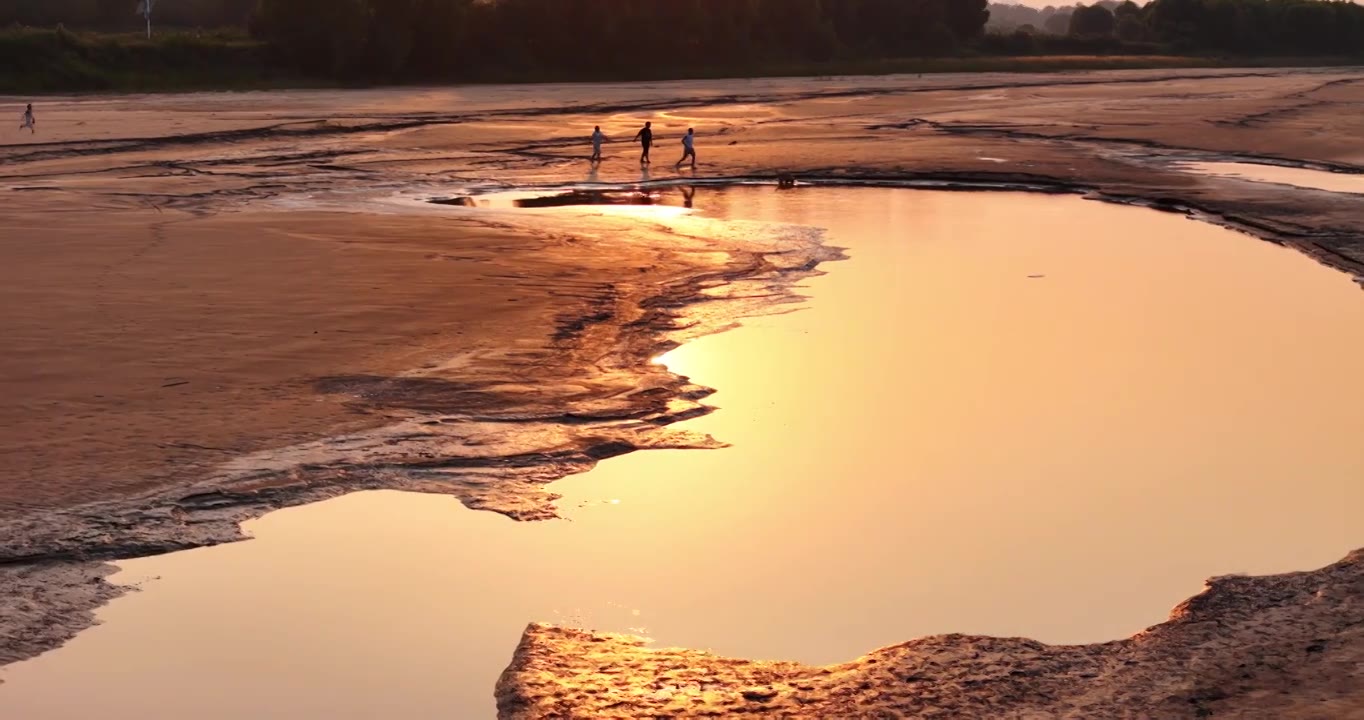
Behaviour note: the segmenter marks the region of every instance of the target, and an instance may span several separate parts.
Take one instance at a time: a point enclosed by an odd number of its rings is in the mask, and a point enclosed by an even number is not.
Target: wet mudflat
[[[1339,173],[1317,170],[1249,163],[1186,163],[1182,167],[1199,174],[1239,179],[1256,182],[1341,193],[1364,194],[1364,174],[1350,173]]]
[[[0,672],[0,715],[29,718],[490,716],[493,686],[527,621],[543,621],[648,635],[660,644],[707,648],[726,654],[827,664],[906,638],[944,632],[1022,635],[1057,644],[1121,638],[1160,620],[1210,574],[1279,572],[1325,565],[1359,544],[1347,522],[1360,502],[1364,457],[1354,440],[1364,423],[1364,380],[1364,299],[1350,278],[1293,252],[1173,215],[1067,198],[863,189],[778,191],[767,187],[696,191],[694,208],[714,217],[819,226],[852,256],[807,283],[808,306],[800,312],[750,319],[738,330],[693,341],[660,359],[668,367],[714,389],[719,412],[684,424],[732,444],[724,450],[638,452],[554,485],[565,521],[519,524],[433,496],[373,492],[273,514],[247,525],[256,541],[122,563],[119,580],[143,587],[99,611],[104,622],[58,650]],[[558,210],[567,229],[581,210]]]
[[[654,84],[562,85],[52,97],[40,102],[43,130],[0,143],[6,236],[0,244],[0,299],[25,311],[0,318],[10,352],[0,356],[0,381],[11,402],[0,409],[7,433],[0,448],[0,557],[28,561],[74,548],[45,540],[14,542],[63,520],[39,515],[75,509],[79,550],[123,558],[141,544],[99,525],[112,501],[121,510],[144,493],[160,493],[157,509],[179,508],[175,492],[209,478],[222,460],[373,425],[337,400],[318,403],[312,380],[320,377],[394,374],[485,348],[552,346],[553,315],[599,316],[600,291],[635,279],[642,288],[698,269],[630,244],[568,242],[475,223],[438,221],[374,204],[376,196],[447,197],[467,189],[676,180],[668,164],[680,132],[697,127],[702,181],[791,174],[834,182],[923,181],[1093,191],[1197,208],[1348,271],[1364,275],[1364,217],[1358,196],[1192,176],[1170,168],[1175,161],[1254,161],[1359,170],[1364,73],[1347,68],[1322,70],[1140,71],[704,81]],[[660,166],[642,173],[626,140],[647,119],[659,130]],[[586,137],[595,124],[609,136],[605,165],[588,169]]]

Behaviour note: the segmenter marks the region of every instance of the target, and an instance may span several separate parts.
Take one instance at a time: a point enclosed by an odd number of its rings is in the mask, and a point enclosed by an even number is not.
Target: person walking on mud
[[[31,102],[27,106],[22,116],[20,130],[29,129],[32,134],[36,134],[36,121]]]
[[[679,167],[690,158],[691,162],[691,167],[695,170],[697,162],[694,146],[694,128],[689,128],[686,135],[682,137],[683,153],[681,158],[677,163],[675,167]]]
[[[605,137],[600,128],[600,126],[596,126],[591,137],[591,141],[593,149],[590,162],[595,163],[601,162],[602,145],[605,139]]]
[[[638,132],[634,139],[640,142],[642,149],[642,154],[640,160],[641,165],[651,164],[650,155],[650,149],[653,141],[652,122],[646,122],[645,126]]]

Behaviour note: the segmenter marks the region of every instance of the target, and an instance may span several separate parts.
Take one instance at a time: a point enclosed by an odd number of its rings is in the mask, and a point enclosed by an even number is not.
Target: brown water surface
[[[567,521],[522,525],[437,497],[367,492],[270,515],[247,526],[256,541],[126,562],[117,579],[143,588],[100,611],[103,622],[59,650],[0,672],[0,716],[33,720],[80,718],[404,718],[492,716],[492,687],[528,621],[549,621],[649,635],[662,644],[710,648],[723,654],[829,663],[920,635],[951,632],[1021,635],[1059,644],[1123,637],[1161,620],[1211,574],[1279,572],[1325,565],[1364,543],[1354,515],[1364,503],[1364,295],[1351,279],[1290,251],[1173,215],[1059,197],[886,190],[736,188],[698,191],[694,207],[705,215],[820,226],[852,256],[809,284],[810,303],[800,312],[754,319],[738,330],[692,342],[661,360],[718,391],[719,412],[689,424],[734,444],[727,450],[652,452],[615,459],[556,486]],[[685,223],[674,207],[656,221]],[[577,210],[557,210],[571,229]]]

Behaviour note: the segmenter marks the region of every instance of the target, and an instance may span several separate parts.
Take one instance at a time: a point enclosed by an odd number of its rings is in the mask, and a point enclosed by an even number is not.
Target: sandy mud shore
[[[1280,576],[1216,578],[1204,592],[1175,608],[1169,621],[1126,640],[1087,646],[1050,646],[1028,640],[959,636],[925,638],[880,650],[842,666],[812,667],[794,663],[733,660],[695,651],[650,649],[638,639],[541,625],[530,626],[497,690],[501,718],[596,717],[600,718],[773,716],[782,717],[1151,717],[1355,718],[1364,716],[1364,637],[1364,552],[1321,570]]]
[[[671,426],[704,411],[707,391],[648,363],[670,345],[795,298],[793,284],[839,254],[816,241],[700,226],[686,233],[603,215],[565,232],[551,217],[479,211],[428,203],[501,188],[720,183],[792,174],[802,181],[1068,192],[1197,215],[1300,250],[1335,268],[1364,277],[1364,196],[1188,173],[1189,162],[1256,162],[1341,174],[1364,174],[1364,71],[1165,71],[667,83],[658,85],[546,86],[52,98],[38,104],[43,134],[13,136],[0,145],[1,296],[4,300],[0,424],[0,663],[30,657],[69,638],[116,589],[102,582],[105,561],[236,540],[241,519],[366,487],[456,494],[468,505],[523,519],[552,518],[554,497],[544,485],[613,455],[651,447],[711,447],[717,442]],[[642,173],[627,140],[648,119],[661,136],[654,169]],[[701,170],[672,172],[676,137],[696,126]],[[589,170],[584,139],[597,123],[615,140],[601,169]]]

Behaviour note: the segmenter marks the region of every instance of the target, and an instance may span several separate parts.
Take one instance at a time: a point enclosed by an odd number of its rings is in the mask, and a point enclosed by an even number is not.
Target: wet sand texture
[[[543,485],[613,455],[648,447],[705,447],[714,443],[668,427],[704,409],[707,391],[651,366],[647,359],[688,334],[720,329],[753,305],[714,306],[698,327],[680,326],[680,309],[698,305],[707,286],[749,282],[775,301],[790,301],[792,283],[834,255],[811,248],[752,248],[743,236],[680,238],[606,222],[589,236],[568,237],[546,223],[469,216],[469,209],[423,205],[420,200],[495,187],[646,180],[625,143],[609,145],[606,165],[588,174],[583,138],[594,123],[622,141],[646,118],[665,136],[698,125],[702,182],[746,177],[1072,192],[1197,215],[1300,250],[1333,267],[1364,276],[1364,216],[1358,196],[1190,175],[1173,167],[1182,162],[1260,161],[1340,173],[1364,172],[1364,76],[1358,70],[1137,72],[701,82],[638,86],[557,86],[50,98],[43,103],[44,132],[1,144],[0,335],[0,393],[0,572],[5,604],[27,610],[0,613],[0,661],[29,657],[86,625],[107,584],[44,582],[44,574],[103,573],[89,564],[241,539],[237,521],[363,487],[455,493],[468,505],[528,520],[552,517],[554,497]]]
[[[176,486],[233,454],[284,446],[334,430],[374,425],[337,399],[318,401],[313,380],[360,374],[388,376],[469,350],[512,346],[546,351],[564,326],[609,325],[606,290],[621,284],[647,288],[718,269],[727,259],[601,238],[567,238],[463,217],[398,214],[367,202],[393,193],[438,194],[456,187],[566,183],[585,179],[581,142],[569,129],[605,116],[614,137],[622,137],[637,117],[655,117],[662,131],[704,122],[709,156],[701,178],[797,175],[803,180],[961,183],[1070,191],[1188,211],[1294,246],[1346,271],[1364,274],[1364,220],[1359,197],[1184,174],[1169,167],[1175,160],[1253,158],[1349,173],[1364,171],[1364,121],[1352,107],[1364,98],[1364,75],[1347,69],[1321,72],[1127,72],[1068,75],[765,81],[600,86],[589,103],[571,88],[303,92],[48,100],[46,134],[0,147],[6,240],[0,247],[0,290],[6,307],[22,309],[2,318],[5,438],[0,473],[0,519]],[[622,142],[591,180],[622,183],[641,179]]]
[[[497,689],[499,716],[505,720],[545,718],[735,717],[749,715],[809,718],[935,717],[1364,718],[1364,554],[1363,550],[1330,567],[1311,572],[1261,577],[1230,576],[1210,580],[1206,590],[1175,608],[1169,621],[1123,641],[1084,646],[1048,646],[1033,641],[954,635],[926,638],[883,649],[842,666],[814,667],[787,662],[757,662],[722,658],[698,651],[648,648],[641,639],[539,625],[529,627]]]

